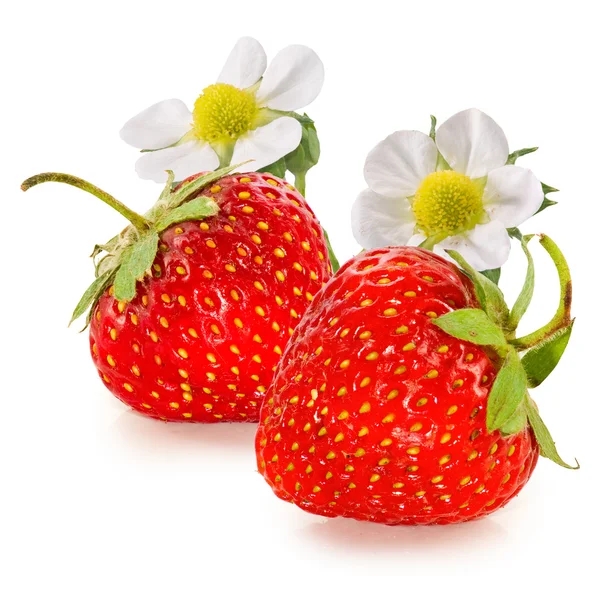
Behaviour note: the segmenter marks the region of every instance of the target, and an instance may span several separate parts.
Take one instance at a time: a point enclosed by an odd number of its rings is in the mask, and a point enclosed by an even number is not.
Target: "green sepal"
[[[526,312],[533,296],[535,281],[535,273],[533,259],[527,245],[533,236],[529,235],[521,237],[521,247],[527,259],[527,268],[525,280],[521,291],[510,312],[507,326],[510,331],[515,331],[520,321]]]
[[[558,307],[553,317],[547,324],[533,332],[517,338],[511,339],[510,342],[514,347],[520,350],[526,350],[538,345],[556,331],[565,327],[571,323],[570,311],[572,299],[572,284],[570,270],[566,260],[562,252],[553,240],[544,234],[539,234],[539,243],[550,256],[558,272],[560,288],[560,297]]]
[[[514,165],[519,157],[532,153],[538,150],[538,147],[532,147],[530,148],[525,148],[517,150],[509,154],[506,163],[508,165]]]
[[[434,115],[430,115],[430,129],[429,136],[434,142],[436,138],[436,133],[437,119]]]
[[[572,466],[565,462],[559,455],[552,437],[548,429],[542,419],[537,408],[530,397],[527,397],[525,404],[529,422],[534,432],[535,436],[540,448],[540,454],[556,463],[564,468],[576,470],[580,468],[579,462],[575,458],[576,466]]]
[[[139,240],[124,250],[122,256],[122,262],[115,276],[114,285],[114,294],[116,299],[120,301],[129,301],[133,299],[135,295],[137,282],[143,278],[146,272],[150,270],[156,255],[159,241],[159,234],[155,231],[151,230],[141,236]]]
[[[297,149],[293,151],[286,156],[286,162],[287,168],[292,174],[305,173],[319,162],[320,154],[320,144],[314,122],[311,120],[302,123],[302,136],[300,144]],[[308,118],[305,114],[304,117]]]
[[[170,197],[173,192],[175,177],[173,170],[167,170],[167,181],[159,197],[159,201],[164,200]]]
[[[241,164],[231,165],[206,174],[190,182],[183,183],[179,189],[172,192],[168,202],[168,208],[173,209],[180,205],[194,194],[200,190],[230,173],[245,163],[239,163]]]
[[[106,288],[110,280],[114,274],[114,271],[110,271],[96,278],[86,290],[74,310],[69,323],[69,326],[77,319],[84,314],[89,307],[95,305],[95,304]]]
[[[112,238],[105,244],[96,244],[92,253],[90,256],[92,259],[94,267],[95,275],[97,278],[101,273],[101,265],[104,260],[118,247],[120,240],[120,234]],[[107,253],[98,260],[96,260],[99,255],[104,252]]]
[[[96,244],[90,256],[93,260],[100,254],[103,252],[112,252],[118,245],[119,239],[119,235],[112,237],[107,243],[103,244]]]
[[[299,120],[302,126],[302,137],[299,146],[285,157],[286,167],[294,176],[294,185],[304,197],[306,192],[306,185],[305,181],[307,172],[318,163],[320,156],[320,144],[314,123],[306,114]],[[297,118],[299,115],[292,114]]]
[[[302,115],[294,112],[270,111],[278,116],[288,116],[294,118],[301,124],[302,130],[302,135],[300,143],[295,149],[277,161],[259,170],[259,171],[271,173],[284,179],[287,171],[294,175],[295,181],[295,186],[302,195],[305,196],[305,178],[308,171],[319,162],[320,154],[320,144],[314,122],[307,114]]]
[[[548,198],[547,194],[560,191],[558,189],[548,185],[542,182],[541,184],[544,197],[543,201],[540,207],[535,214],[538,214],[547,208],[556,204],[557,202]]]
[[[525,429],[527,425],[527,415],[524,401],[518,407],[514,414],[500,428],[500,432],[504,435],[510,435],[518,433]]]
[[[258,172],[267,173],[271,174],[277,177],[284,179],[286,174],[286,162],[284,156],[277,161],[263,168],[258,170]]]
[[[485,276],[473,269],[457,251],[451,250],[446,250],[450,257],[457,262],[473,282],[477,298],[482,308],[497,325],[503,328],[508,318],[508,309],[502,293],[496,284]]]
[[[501,273],[501,269],[499,266],[498,268],[481,271],[480,273],[495,284],[498,285],[500,279]]]
[[[535,214],[538,214],[544,210],[549,207],[557,204],[557,202],[549,199],[545,196],[544,199],[540,207],[536,212]]]
[[[507,343],[502,329],[496,325],[484,311],[480,309],[465,308],[452,311],[432,320],[432,323],[453,337],[480,345],[492,346],[499,349],[507,349]]]
[[[219,207],[213,199],[205,196],[200,196],[189,201],[173,209],[156,222],[154,226],[155,230],[160,232],[173,224],[189,220],[199,220],[216,215],[219,211]]]
[[[486,421],[487,430],[491,432],[502,428],[505,424],[510,422],[524,400],[527,392],[527,378],[516,349],[510,347],[503,364],[496,377],[488,398]]]
[[[522,241],[523,236],[521,232],[518,227],[513,227],[507,229],[509,236],[520,241]]]
[[[538,345],[529,350],[521,359],[529,382],[529,387],[533,388],[538,386],[547,378],[557,365],[561,358],[568,344],[574,322],[574,320],[565,327],[557,331]]]

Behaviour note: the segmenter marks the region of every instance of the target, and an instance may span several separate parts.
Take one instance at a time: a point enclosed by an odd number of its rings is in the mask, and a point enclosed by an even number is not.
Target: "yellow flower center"
[[[252,128],[258,112],[258,108],[254,94],[225,83],[218,83],[207,87],[195,102],[193,113],[193,130],[197,138],[210,143],[222,141],[235,140]]]
[[[450,170],[433,172],[423,180],[414,197],[412,208],[416,218],[417,227],[425,236],[445,237],[458,234],[474,227],[484,215],[482,198],[483,194],[483,187],[467,176]]]

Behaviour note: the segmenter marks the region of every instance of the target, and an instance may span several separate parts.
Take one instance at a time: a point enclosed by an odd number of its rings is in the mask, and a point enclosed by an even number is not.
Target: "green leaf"
[[[327,231],[323,228],[324,235],[326,242],[328,253],[332,268],[334,274],[339,270],[340,266],[339,262],[335,254],[331,245],[329,237]]]
[[[521,291],[510,312],[507,326],[510,331],[515,331],[519,323],[529,306],[534,292],[535,276],[533,259],[527,247],[527,245],[533,236],[528,234],[527,236],[522,237],[521,246],[527,258],[527,270],[525,280]]]
[[[495,283],[472,268],[459,253],[453,250],[445,250],[453,258],[466,273],[472,281],[474,285],[477,298],[482,308],[494,322],[503,328],[508,318],[508,308],[501,291]]]
[[[69,325],[69,326],[77,319],[84,314],[89,307],[95,304],[106,288],[111,278],[114,274],[114,271],[110,271],[105,273],[94,280],[94,282],[87,288],[73,312]]]
[[[116,274],[114,282],[114,288],[115,298],[120,301],[129,301],[134,298],[136,290],[136,285],[137,281],[142,279],[144,275],[151,267],[156,255],[159,238],[157,231],[150,230],[146,233],[136,242],[124,250],[122,257],[122,262]]]
[[[454,337],[480,345],[488,345],[500,348],[507,348],[507,343],[503,331],[495,324],[483,310],[466,308],[453,311],[432,320],[432,323],[439,327],[444,331]]]
[[[506,424],[512,421],[513,416],[525,399],[527,391],[527,378],[517,352],[511,347],[497,376],[488,398],[486,422],[487,429],[491,432],[501,428]]]
[[[437,120],[435,116],[434,115],[430,115],[430,116],[431,123],[430,128],[429,136],[434,142],[436,138],[436,130]]]
[[[501,273],[501,268],[496,268],[494,269],[486,270],[479,272],[495,284],[498,285]]]
[[[540,448],[541,455],[551,460],[562,467],[575,470],[580,468],[579,462],[575,459],[576,467],[570,465],[563,460],[559,455],[552,437],[548,429],[542,419],[537,408],[529,396],[526,401],[526,409],[528,418]]]
[[[533,388],[538,386],[547,378],[557,365],[561,358],[568,344],[574,322],[574,319],[569,325],[557,331],[548,338],[542,341],[539,345],[535,346],[524,355],[521,360],[527,375],[529,386]]]
[[[264,173],[269,173],[277,177],[284,179],[286,174],[286,163],[284,156],[277,161],[257,171]]]
[[[213,199],[205,196],[200,196],[189,201],[175,208],[166,214],[155,224],[155,228],[158,232],[162,231],[173,224],[190,220],[199,220],[216,215],[219,211],[219,207]]]
[[[524,148],[513,152],[508,156],[506,164],[509,165],[514,165],[519,157],[532,153],[538,150],[538,147],[532,147],[530,148]]]
[[[524,401],[518,407],[513,416],[500,427],[500,430],[503,435],[510,435],[518,433],[527,427],[527,415]]]

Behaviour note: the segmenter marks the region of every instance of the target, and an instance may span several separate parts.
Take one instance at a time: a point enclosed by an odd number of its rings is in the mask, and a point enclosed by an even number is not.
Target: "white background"
[[[598,256],[599,190],[598,167],[598,35],[591,2],[402,2],[177,2],[53,2],[16,1],[3,7],[1,128],[2,276],[1,306],[0,533],[0,596],[8,600],[54,598],[69,599],[308,598],[436,598],[555,597],[596,598],[599,483],[598,454]],[[132,414],[103,388],[88,356],[86,335],[66,327],[72,308],[93,276],[88,256],[95,242],[107,240],[124,225],[121,217],[88,195],[65,186],[49,185],[21,194],[19,183],[37,171],[69,171],[93,182],[143,212],[160,192],[156,184],[139,180],[132,168],[137,152],[120,141],[117,131],[128,118],[152,103],[173,96],[191,105],[202,88],[213,83],[233,43],[243,34],[260,38],[270,56],[288,43],[304,43],[316,49],[326,65],[326,82],[320,97],[306,110],[317,122],[322,145],[322,162],[309,174],[307,195],[343,260],[359,250],[349,230],[349,206],[362,187],[363,160],[372,146],[395,129],[428,129],[430,112],[441,120],[473,105],[491,114],[505,129],[512,149],[539,144],[541,151],[519,162],[560,190],[558,205],[523,226],[524,231],[550,233],[569,257],[573,273],[577,324],[562,365],[534,395],[565,459],[579,458],[582,470],[570,473],[542,459],[529,485],[508,507],[480,522],[451,527],[399,528],[314,517],[276,499],[255,470],[252,425],[163,424]],[[538,264],[538,290],[524,328],[540,326],[552,315],[557,299],[557,281],[541,248],[532,244]],[[525,267],[516,247],[503,277],[507,297],[514,298]]]

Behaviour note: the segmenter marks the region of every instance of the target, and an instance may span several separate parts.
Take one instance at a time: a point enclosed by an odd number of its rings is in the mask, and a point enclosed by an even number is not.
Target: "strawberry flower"
[[[497,123],[486,114],[476,109],[469,109],[454,115],[429,136],[417,131],[397,131],[378,144],[367,156],[364,169],[365,179],[369,187],[358,196],[352,210],[353,237],[366,249],[395,245],[421,246],[445,255],[444,249],[456,250],[478,271],[500,267],[507,260],[510,249],[510,239],[507,229],[518,226],[539,210],[544,198],[542,185],[530,170],[507,163],[510,154],[506,136]]]
[[[268,68],[265,51],[258,41],[249,37],[243,37],[236,43],[215,83],[205,88],[196,101],[191,112],[182,100],[172,99],[154,104],[129,120],[120,131],[122,139],[129,144],[145,151],[136,164],[136,171],[141,178],[163,183],[167,178],[166,170],[173,171],[178,181],[196,173],[251,160],[242,170],[254,171],[273,163],[298,147],[302,137],[302,125],[290,112],[310,104],[320,92],[324,78],[323,64],[315,52],[306,46],[292,45],[281,50],[274,58]]]

